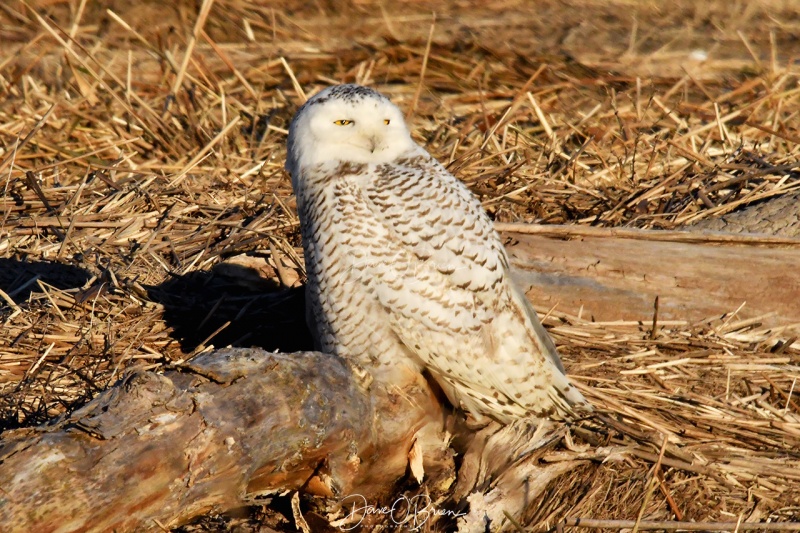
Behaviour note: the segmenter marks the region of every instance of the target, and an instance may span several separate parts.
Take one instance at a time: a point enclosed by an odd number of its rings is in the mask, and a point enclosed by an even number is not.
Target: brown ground
[[[409,113],[413,135],[473,188],[495,220],[672,228],[798,190],[797,154],[800,141],[800,2],[771,0],[742,2],[525,1],[379,2],[217,0],[195,44],[191,38],[200,7],[191,2],[92,2],[41,0],[0,3],[0,297],[0,429],[37,424],[84,402],[132,367],[161,368],[207,345],[253,345],[288,351],[308,347],[298,290],[282,290],[302,277],[297,225],[290,185],[283,171],[285,128],[303,97],[333,82],[358,82],[378,87]],[[638,326],[592,326],[554,315],[548,321],[573,376],[597,389],[595,401],[640,412],[716,460],[741,452],[728,466],[731,484],[721,484],[687,472],[665,469],[666,485],[648,501],[646,517],[702,520],[800,519],[798,399],[788,399],[800,374],[800,349],[790,336],[754,330],[733,320],[662,330],[659,344]],[[580,479],[549,516],[637,517],[650,463],[632,461]],[[671,362],[666,370],[648,370],[632,353],[655,350],[651,363]],[[690,407],[709,416],[687,433],[685,412]],[[686,357],[710,362],[683,368]],[[717,457],[702,448],[720,445]]]

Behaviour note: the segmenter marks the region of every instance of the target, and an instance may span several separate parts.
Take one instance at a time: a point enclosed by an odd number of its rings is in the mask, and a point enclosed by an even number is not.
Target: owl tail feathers
[[[552,402],[556,412],[551,417],[558,420],[572,421],[587,415],[593,411],[593,407],[578,389],[568,382],[564,376],[565,388],[561,388],[557,386],[552,386],[548,392],[549,398]]]
[[[508,400],[502,395],[498,395],[495,390],[480,383],[468,383],[437,373],[432,373],[452,405],[472,415],[478,425],[488,423],[488,419],[493,419],[503,424],[507,424],[517,419],[526,417],[527,413],[524,407]]]
[[[548,391],[548,396],[551,401],[556,412],[551,418],[573,420],[583,414],[587,414],[593,410],[591,405],[576,387],[571,384],[566,376],[566,371],[556,349],[554,342],[540,320],[537,313],[524,293],[520,288],[513,284],[514,295],[527,316],[530,332],[538,348],[546,357],[551,366],[552,374],[552,383]]]

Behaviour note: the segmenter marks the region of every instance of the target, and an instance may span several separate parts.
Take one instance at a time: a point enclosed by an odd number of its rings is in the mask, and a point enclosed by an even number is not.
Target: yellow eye
[[[385,125],[389,125],[390,124],[390,120],[389,119],[385,119],[384,122]]]
[[[351,120],[336,120],[338,121],[334,121],[334,124],[341,126],[344,126],[352,124],[354,122]]]

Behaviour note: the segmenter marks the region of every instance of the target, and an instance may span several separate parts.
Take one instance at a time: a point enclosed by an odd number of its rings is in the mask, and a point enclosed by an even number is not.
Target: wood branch
[[[675,521],[652,521],[616,520],[581,518],[567,518],[561,526],[594,529],[627,529],[635,527],[639,530],[692,531],[747,531],[751,530],[768,531],[800,531],[800,522],[765,523],[731,522],[697,522]]]
[[[469,511],[458,519],[458,533],[493,531],[512,531],[516,529],[508,517],[516,522],[527,523],[536,509],[529,503],[538,500],[560,478],[573,472],[578,468],[589,465],[590,461],[580,458],[551,463],[542,463],[542,456],[559,443],[568,431],[562,424],[545,421],[535,424],[525,420],[519,420],[508,426],[493,423],[479,431],[464,448],[466,449],[452,499],[454,503],[464,501],[469,502]]]
[[[140,372],[132,375],[68,417],[52,426],[6,434],[0,452],[0,522],[4,531],[147,531],[176,526],[211,510],[222,511],[248,504],[256,496],[300,489],[332,497],[359,491],[379,501],[405,473],[412,443],[426,452],[426,460],[438,456],[425,447],[437,437],[443,420],[439,402],[420,376],[410,374],[407,382],[389,391],[379,386],[365,387],[360,377],[338,358],[317,353],[273,354],[259,350],[227,349],[199,355],[188,367],[166,373]],[[429,461],[423,466],[432,473],[438,466]]]
[[[745,303],[739,318],[765,315],[762,322],[772,325],[800,324],[800,303],[796,295],[800,292],[800,249],[747,245],[742,241],[735,245],[722,246],[695,242],[665,242],[660,240],[662,232],[633,231],[633,238],[616,230],[607,230],[569,240],[522,233],[506,233],[507,245],[518,282],[529,291],[528,296],[540,308],[556,307],[558,311],[602,321],[623,320],[652,320],[654,299],[659,296],[658,320],[680,320],[692,322],[735,311]],[[579,234],[565,233],[561,236]]]
[[[673,242],[705,244],[743,244],[763,246],[800,247],[800,237],[758,233],[701,231],[695,230],[647,230],[632,228],[612,228],[574,225],[554,225],[495,223],[495,229],[500,232],[561,238],[589,237],[611,239],[631,239],[635,240]]]

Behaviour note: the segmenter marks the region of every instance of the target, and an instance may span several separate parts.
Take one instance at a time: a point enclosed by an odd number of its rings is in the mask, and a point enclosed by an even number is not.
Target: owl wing
[[[585,403],[581,394],[569,384],[556,349],[529,302],[510,279],[507,256],[493,225],[477,199],[437,161],[426,153],[379,167],[361,186],[371,214],[399,247],[394,260],[400,267],[400,274],[375,271],[376,293],[393,320],[398,335],[420,358],[433,373],[457,391],[466,391],[485,404],[499,403],[498,408],[510,415],[520,416],[529,413],[571,413],[571,404]]]
[[[447,277],[454,288],[479,293],[493,288],[503,279],[508,267],[507,257],[490,220],[475,196],[436,160],[426,154],[377,167],[377,177],[370,180],[364,188],[375,217],[388,229],[397,240],[419,260],[431,263],[441,273]]]

